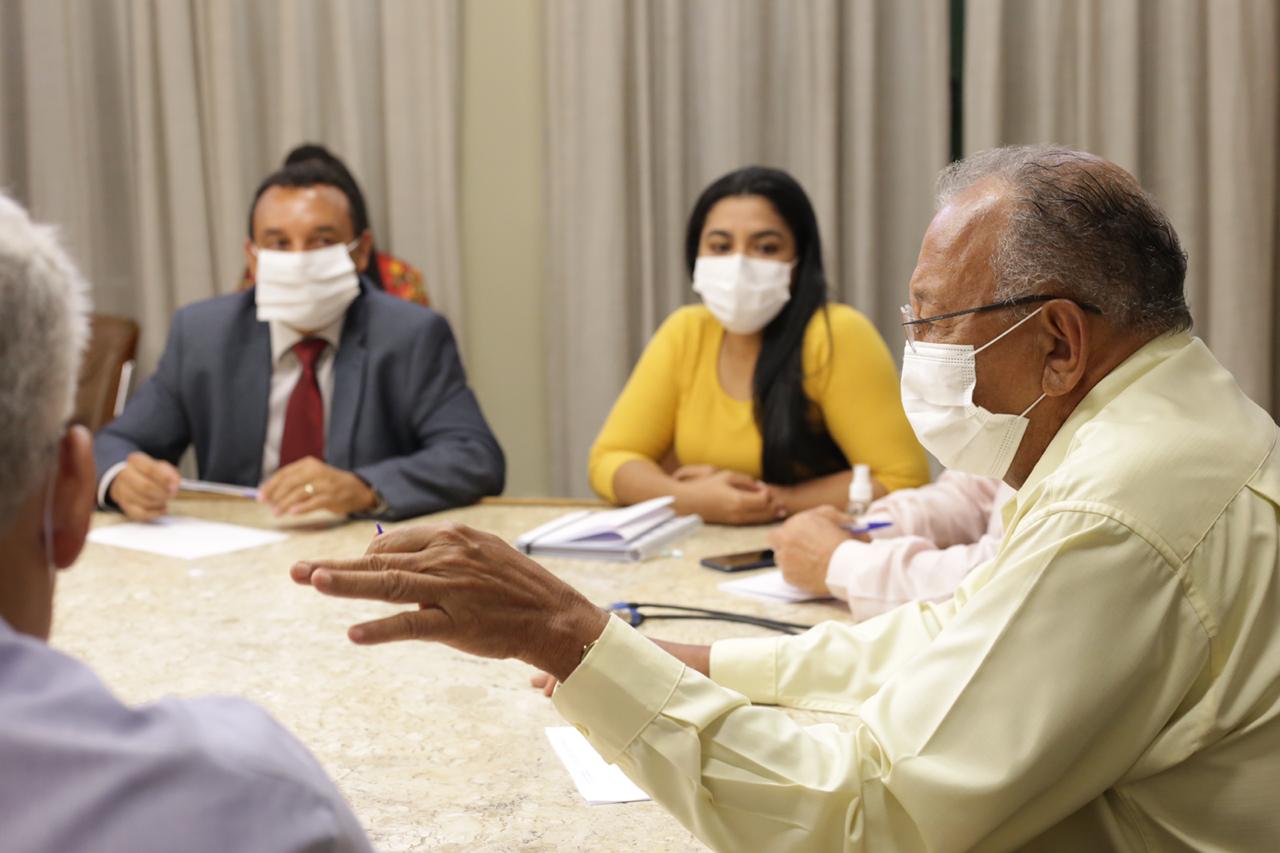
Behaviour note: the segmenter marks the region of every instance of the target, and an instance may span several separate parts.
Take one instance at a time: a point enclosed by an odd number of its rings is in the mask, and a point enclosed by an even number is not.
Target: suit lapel
[[[330,465],[347,471],[354,467],[352,456],[356,423],[363,392],[366,352],[365,338],[366,326],[365,293],[361,293],[348,310],[339,347],[335,356],[333,393],[326,439],[326,462]],[[362,292],[368,287],[362,284]]]
[[[240,354],[231,386],[236,396],[226,409],[235,412],[234,418],[244,426],[237,431],[245,438],[236,444],[235,470],[243,474],[236,482],[256,485],[261,481],[263,448],[265,443],[272,366],[269,325],[258,321],[250,310],[244,348],[232,351]]]

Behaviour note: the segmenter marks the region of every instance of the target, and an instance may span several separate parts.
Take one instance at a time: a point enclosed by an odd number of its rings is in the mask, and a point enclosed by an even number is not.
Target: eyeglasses
[[[923,318],[916,317],[914,310],[909,303],[900,307],[903,329],[908,343],[913,349],[916,342],[916,326],[970,314],[980,313],[1061,299],[1073,302],[1081,308],[1091,313],[1103,315],[1102,309],[1089,303],[1082,302],[1071,297],[1047,294],[1032,294],[1011,299]]]

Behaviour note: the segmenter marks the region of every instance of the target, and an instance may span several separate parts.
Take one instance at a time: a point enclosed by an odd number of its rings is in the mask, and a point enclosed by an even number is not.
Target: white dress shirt
[[[847,601],[854,619],[864,620],[911,601],[940,601],[951,596],[968,573],[996,556],[1004,531],[1001,509],[1016,493],[1000,480],[946,470],[935,483],[917,488],[898,490],[872,503],[862,521],[888,521],[892,526],[869,532],[870,543],[852,539],[838,546],[829,563],[826,581],[832,594]]]
[[[258,706],[236,698],[169,699],[136,708],[121,704],[84,664],[18,632],[0,620],[0,848],[7,853],[143,853],[249,851],[259,853],[360,852],[373,849],[344,798],[307,749]]]
[[[278,468],[288,402],[291,394],[302,375],[302,364],[292,347],[306,337],[322,338],[330,344],[317,359],[315,371],[323,403],[325,431],[327,436],[334,386],[334,365],[337,349],[340,343],[345,314],[331,325],[310,335],[305,335],[282,323],[275,321],[269,323],[273,366],[270,385],[267,422],[262,459],[261,481],[265,483]]]

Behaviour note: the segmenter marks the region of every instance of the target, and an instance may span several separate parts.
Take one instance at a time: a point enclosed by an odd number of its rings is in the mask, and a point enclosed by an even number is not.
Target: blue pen
[[[375,522],[376,532],[377,536],[383,535],[384,531],[379,522]]]
[[[876,530],[884,529],[893,525],[893,522],[887,521],[875,521],[860,525],[842,525],[843,529],[854,535],[866,534]]]

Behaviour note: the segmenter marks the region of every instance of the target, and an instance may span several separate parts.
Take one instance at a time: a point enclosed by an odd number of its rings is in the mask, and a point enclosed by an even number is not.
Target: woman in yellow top
[[[737,524],[764,523],[820,504],[846,508],[852,463],[866,463],[871,469],[877,494],[927,481],[927,460],[903,412],[896,370],[886,345],[869,320],[849,306],[828,303],[816,217],[805,191],[785,171],[749,166],[717,179],[698,198],[687,227],[685,256],[703,305],[682,307],[670,316],[653,336],[590,451],[589,474],[594,490],[613,503],[629,504],[664,495],[674,495],[678,512],[697,513],[710,522]]]

